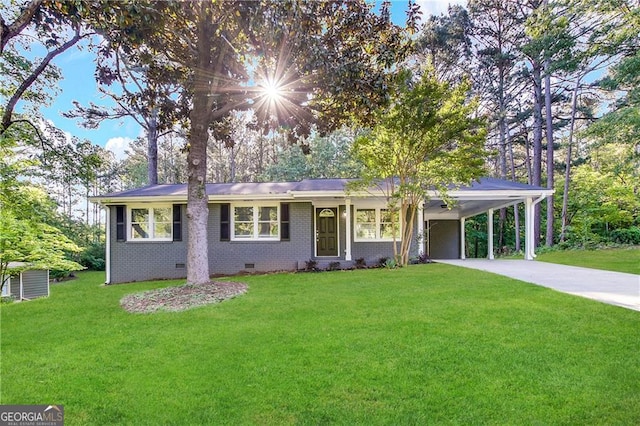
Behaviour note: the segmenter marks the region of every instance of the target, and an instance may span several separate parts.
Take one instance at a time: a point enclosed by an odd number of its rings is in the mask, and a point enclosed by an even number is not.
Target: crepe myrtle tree
[[[144,49],[150,55],[140,55],[142,66],[145,59],[161,55],[169,62],[181,65],[181,97],[188,100],[191,107],[186,118],[188,133],[187,158],[188,192],[187,212],[188,224],[187,282],[194,284],[209,282],[209,267],[207,235],[208,203],[205,186],[207,166],[207,145],[212,129],[234,110],[253,109],[265,128],[285,126],[291,138],[307,134],[314,123],[323,131],[329,131],[343,124],[352,116],[359,116],[364,122],[371,122],[373,109],[388,102],[387,86],[391,69],[408,55],[411,45],[409,33],[416,28],[419,8],[411,2],[405,29],[391,23],[388,1],[384,3],[378,14],[366,0],[314,2],[280,1],[210,1],[197,2],[137,2],[136,10],[143,15],[134,25],[123,27],[116,24],[102,33],[111,40],[126,41],[131,49]]]
[[[394,256],[398,265],[407,265],[418,206],[426,200],[429,190],[434,189],[447,201],[447,192],[451,184],[465,184],[482,175],[484,162],[485,120],[477,115],[477,100],[468,98],[470,84],[466,81],[456,86],[438,80],[432,70],[426,73],[418,80],[413,80],[410,71],[401,71],[390,88],[392,103],[376,112],[377,124],[371,128],[369,133],[356,139],[352,154],[364,164],[362,177],[351,185],[350,190],[366,190],[376,187],[385,194],[391,216]]]

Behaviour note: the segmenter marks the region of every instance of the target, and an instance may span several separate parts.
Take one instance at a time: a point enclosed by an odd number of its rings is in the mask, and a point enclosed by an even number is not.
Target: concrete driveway
[[[465,260],[436,260],[436,262],[486,271],[554,289],[563,292],[634,310],[640,311],[640,275],[638,275],[555,264],[538,261],[514,260],[516,259],[502,260],[467,259]]]

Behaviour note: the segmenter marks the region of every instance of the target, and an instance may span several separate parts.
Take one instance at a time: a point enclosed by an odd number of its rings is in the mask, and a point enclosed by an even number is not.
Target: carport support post
[[[418,249],[418,253],[421,257],[425,252],[425,245],[426,241],[424,229],[424,204],[420,203],[417,209],[417,216],[418,220],[417,227],[417,231],[419,239]]]
[[[525,245],[524,260],[534,260],[533,254],[534,246],[533,237],[534,231],[533,202],[532,198],[528,197],[525,200]]]
[[[346,220],[345,227],[346,239],[345,237],[346,242],[345,253],[345,261],[352,261],[351,238],[351,202],[349,198],[345,198],[345,210],[346,216],[345,220]]]
[[[465,251],[466,247],[465,236],[465,222],[466,218],[462,217],[461,219],[460,217],[460,259],[465,260],[466,258]]]
[[[105,218],[105,233],[106,237],[105,258],[105,269],[106,275],[105,284],[111,284],[111,266],[110,268],[111,256],[110,254],[111,250],[111,206],[107,205],[105,209],[106,213]]]
[[[493,214],[494,210],[489,208],[488,213],[487,219],[488,229],[488,259],[490,260],[494,260],[494,243],[493,238],[494,234],[493,229]]]

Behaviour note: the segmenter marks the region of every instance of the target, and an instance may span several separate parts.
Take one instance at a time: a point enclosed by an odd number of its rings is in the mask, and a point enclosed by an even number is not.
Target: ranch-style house
[[[364,259],[369,265],[377,263],[380,258],[393,256],[392,237],[386,200],[382,191],[353,192],[347,190],[348,179],[307,179],[297,182],[251,183],[215,183],[206,185],[209,207],[208,230],[210,275],[302,269],[309,260],[315,260],[320,268],[337,261],[343,269],[353,265],[356,259]],[[157,279],[185,278],[188,234],[186,224],[187,184],[160,184],[90,198],[106,208],[106,280],[107,284]],[[468,186],[452,189],[448,195],[455,202],[448,206],[435,191],[419,206],[411,252],[414,257],[425,253],[432,259],[465,258],[465,218],[488,212],[488,244],[493,247],[493,211],[519,202],[525,204],[524,258],[534,260],[533,216],[534,206],[553,193],[553,190],[492,178],[483,178]],[[493,258],[495,251],[489,250],[489,258]]]

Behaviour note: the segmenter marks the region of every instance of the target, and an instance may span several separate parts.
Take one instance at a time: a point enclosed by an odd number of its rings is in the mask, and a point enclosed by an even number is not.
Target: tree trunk
[[[551,85],[550,72],[550,62],[547,58],[545,62],[545,102],[546,124],[547,153],[546,157],[547,179],[547,189],[554,189],[554,150],[553,133],[552,110]],[[547,206],[546,223],[546,235],[545,242],[546,246],[551,247],[554,242],[554,197],[552,195],[547,197],[546,202]]]
[[[507,149],[506,136],[507,128],[505,116],[506,116],[506,110],[504,96],[504,71],[501,66],[499,74],[499,119],[498,123],[499,131],[499,157],[500,178],[506,179],[507,173],[507,160],[506,147]],[[506,208],[502,208],[499,213],[498,236],[498,246],[500,249],[505,245],[504,236],[504,231],[506,220]]]
[[[543,124],[542,109],[542,90],[541,65],[536,61],[532,61],[533,70],[534,102],[533,117],[534,115],[533,144],[532,179],[531,184],[535,186],[541,186],[541,171],[542,149],[542,128]],[[536,247],[540,245],[541,211],[539,203],[535,205],[534,214],[534,243]]]
[[[563,197],[561,219],[561,226],[560,241],[564,243],[566,236],[566,232],[568,225],[568,201],[570,181],[572,151],[572,147],[575,125],[575,121],[577,106],[577,99],[581,78],[579,77],[576,81],[572,95],[570,126],[568,138],[564,183]]]
[[[149,185],[154,185],[158,184],[158,127],[157,122],[158,114],[158,110],[154,107],[151,112],[148,122],[147,134],[148,150],[147,149],[148,157],[148,181]]]
[[[149,177],[149,185],[158,185],[158,109],[154,107],[151,111],[151,117],[149,117],[147,132],[147,152],[148,166],[147,170]]]
[[[519,216],[518,203],[513,206],[514,210],[514,214],[515,248],[514,246],[516,252],[519,252],[521,248],[520,243],[520,231]],[[511,177],[512,181],[516,182],[515,163],[513,149],[512,145],[509,131],[507,131],[506,136],[507,145],[509,150],[510,164]]]
[[[235,148],[235,144],[230,148],[229,165],[230,170],[229,173],[229,181],[233,183],[236,182],[236,157],[237,153]]]
[[[206,191],[207,155],[208,130],[212,114],[212,79],[209,72],[214,62],[212,52],[213,39],[210,34],[215,33],[209,24],[211,20],[211,11],[204,2],[198,6],[201,12],[198,16],[198,23],[197,58],[195,58],[193,106],[190,116],[189,150],[187,156],[188,192],[187,210],[188,228],[187,261],[187,282],[191,284],[201,284],[209,282],[208,241],[207,231],[208,211],[208,199]]]

